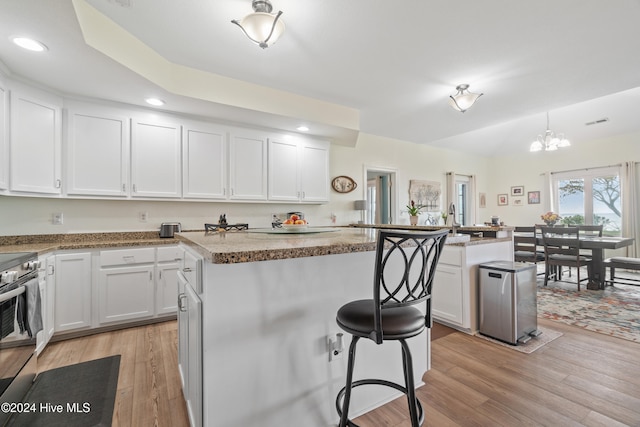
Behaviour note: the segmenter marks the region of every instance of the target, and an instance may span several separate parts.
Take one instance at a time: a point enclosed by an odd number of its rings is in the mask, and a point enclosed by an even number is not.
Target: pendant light
[[[457,93],[454,95],[450,96],[450,100],[449,102],[452,108],[463,113],[473,105],[479,97],[483,95],[483,93],[478,94],[472,93],[468,90],[469,86],[468,84],[461,84],[456,87]]]
[[[543,151],[554,151],[560,148],[567,147],[571,145],[569,140],[564,137],[564,134],[556,134],[549,129],[549,112],[546,113],[547,119],[547,127],[544,135],[538,135],[536,140],[531,144],[530,149],[531,152]]]
[[[273,8],[269,0],[252,0],[252,7],[255,12],[246,16],[240,20],[231,20],[232,23],[238,25],[249,39],[264,49],[274,44],[286,29],[284,23],[280,18],[283,12],[280,11],[276,14],[270,14]]]

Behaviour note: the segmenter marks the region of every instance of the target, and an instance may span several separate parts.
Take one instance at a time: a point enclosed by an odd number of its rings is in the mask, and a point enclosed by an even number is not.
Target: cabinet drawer
[[[175,262],[183,260],[183,254],[182,249],[176,246],[170,246],[166,247],[159,247],[157,250],[157,262]]]
[[[100,267],[108,266],[123,265],[149,263],[155,263],[155,248],[142,248],[138,249],[126,249],[120,250],[100,251]]]
[[[462,251],[457,247],[449,247],[445,246],[440,258],[439,263],[457,266],[462,266]]]

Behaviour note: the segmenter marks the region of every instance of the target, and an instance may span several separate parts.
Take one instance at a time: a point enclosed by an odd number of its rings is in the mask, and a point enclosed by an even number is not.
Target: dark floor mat
[[[27,426],[31,427],[42,426],[52,427],[57,426],[72,427],[111,426],[119,373],[120,355],[109,357],[50,370],[40,373],[24,400],[28,404],[29,412],[23,412],[12,416],[7,425],[18,427]]]

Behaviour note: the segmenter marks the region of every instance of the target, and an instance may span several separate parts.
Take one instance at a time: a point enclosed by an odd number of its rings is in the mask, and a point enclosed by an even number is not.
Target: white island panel
[[[234,264],[205,264],[203,310],[204,426],[271,426],[298,425],[323,427],[334,425],[338,419],[335,407],[335,398],[345,381],[348,348],[351,336],[344,333],[345,352],[341,359],[329,363],[327,337],[341,331],[336,324],[335,315],[340,306],[352,300],[372,298],[375,252],[352,253]],[[368,340],[362,340],[358,348],[354,378],[381,378],[403,384],[401,349],[398,342],[387,342],[379,346]],[[400,395],[397,391],[382,386],[368,386],[355,389],[350,412],[355,416],[368,411]],[[429,366],[428,332],[408,340],[413,355],[416,384],[422,384],[422,376]]]

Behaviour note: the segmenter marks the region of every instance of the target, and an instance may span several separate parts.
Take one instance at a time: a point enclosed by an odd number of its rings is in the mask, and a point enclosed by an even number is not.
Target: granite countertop
[[[180,238],[160,238],[158,232],[111,232],[109,233],[85,233],[61,234],[6,236],[0,236],[0,253],[25,252],[35,252],[39,255],[58,250],[91,249],[98,248],[148,246],[166,245],[179,244]]]
[[[390,224],[350,224],[349,227],[364,228],[403,229],[410,230],[422,230],[427,231],[445,229],[451,229],[451,226],[438,225],[434,226],[430,225],[418,225],[414,226],[406,224],[402,225]],[[513,231],[515,227],[503,225],[501,226],[477,225],[479,226],[464,226],[456,227],[457,230],[462,231],[480,232],[485,231]]]
[[[335,228],[336,231],[308,234],[267,234],[247,232],[224,232],[220,233],[202,232],[183,232],[178,234],[184,243],[190,246],[211,263],[225,264],[272,260],[370,251],[374,251],[376,246],[376,229],[369,227],[365,228]],[[446,243],[450,246],[465,246],[492,243],[502,241],[511,241],[511,238],[479,238],[474,237],[465,242]]]

